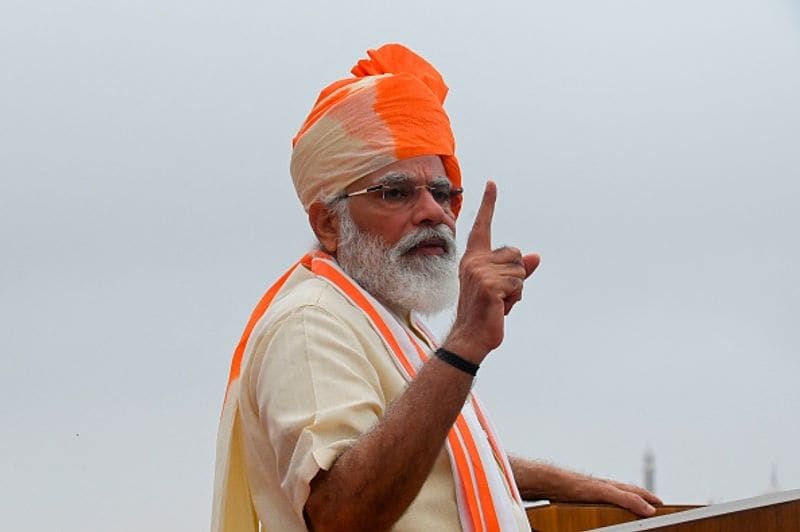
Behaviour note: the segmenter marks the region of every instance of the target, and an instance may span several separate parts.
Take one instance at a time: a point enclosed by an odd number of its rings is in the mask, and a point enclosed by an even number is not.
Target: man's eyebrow
[[[390,172],[380,178],[376,183],[381,185],[388,184],[392,184],[411,181],[416,181],[416,178],[404,172]],[[450,181],[446,176],[436,176],[429,181],[430,184],[438,185]]]
[[[409,174],[402,172],[389,172],[378,180],[376,184],[391,184],[410,181],[414,179]]]

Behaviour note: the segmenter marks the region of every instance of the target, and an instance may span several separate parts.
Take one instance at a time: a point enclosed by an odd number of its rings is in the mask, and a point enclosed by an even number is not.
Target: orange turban
[[[455,143],[449,119],[442,106],[448,90],[439,72],[423,58],[400,44],[387,44],[375,50],[367,50],[369,59],[362,59],[350,70],[355,77],[338,80],[322,90],[313,108],[293,140],[291,174],[297,193],[306,211],[314,201],[330,197],[341,192],[350,184],[370,173],[399,160],[424,155],[440,155],[452,186],[461,186],[461,173],[455,154]]]

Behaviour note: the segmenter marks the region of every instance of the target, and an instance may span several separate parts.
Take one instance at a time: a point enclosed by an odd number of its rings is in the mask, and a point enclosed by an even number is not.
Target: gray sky
[[[156,530],[195,531],[208,527],[216,427],[230,356],[252,308],[266,287],[313,242],[287,173],[291,139],[323,85],[345,76],[367,48],[391,41],[404,42],[436,64],[452,89],[448,101],[468,193],[460,224],[462,243],[486,177],[498,181],[500,197],[494,225],[495,242],[540,252],[544,260],[508,322],[506,343],[484,363],[477,387],[509,449],[599,475],[641,483],[642,454],[649,445],[656,454],[658,494],[672,503],[704,503],[762,494],[775,465],[781,489],[800,488],[800,386],[800,285],[798,237],[800,186],[800,4],[786,0],[513,2],[491,4],[340,2],[312,7],[307,3],[175,1],[167,2],[6,1],[0,9],[0,397],[2,408],[0,512],[7,530],[112,531]],[[434,323],[443,332],[450,318],[443,316]]]

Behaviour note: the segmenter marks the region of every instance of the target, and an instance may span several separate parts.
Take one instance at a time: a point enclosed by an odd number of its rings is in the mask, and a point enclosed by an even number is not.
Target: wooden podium
[[[702,507],[681,505],[667,505],[658,507],[656,516],[643,520],[627,510],[608,505],[553,503],[535,506],[527,508],[527,514],[533,530],[537,532],[574,532],[592,530],[607,532],[657,531],[662,532],[800,532],[800,489]]]

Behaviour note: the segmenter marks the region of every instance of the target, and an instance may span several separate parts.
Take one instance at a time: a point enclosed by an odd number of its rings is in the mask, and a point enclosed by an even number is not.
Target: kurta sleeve
[[[260,422],[274,448],[281,486],[297,512],[301,514],[310,492],[309,484],[321,468],[328,470],[340,453],[375,425],[383,414],[386,406],[378,375],[366,356],[365,348],[351,326],[319,306],[307,305],[293,310],[276,325],[269,337],[261,338],[255,348],[255,363],[250,369],[251,388]]]

